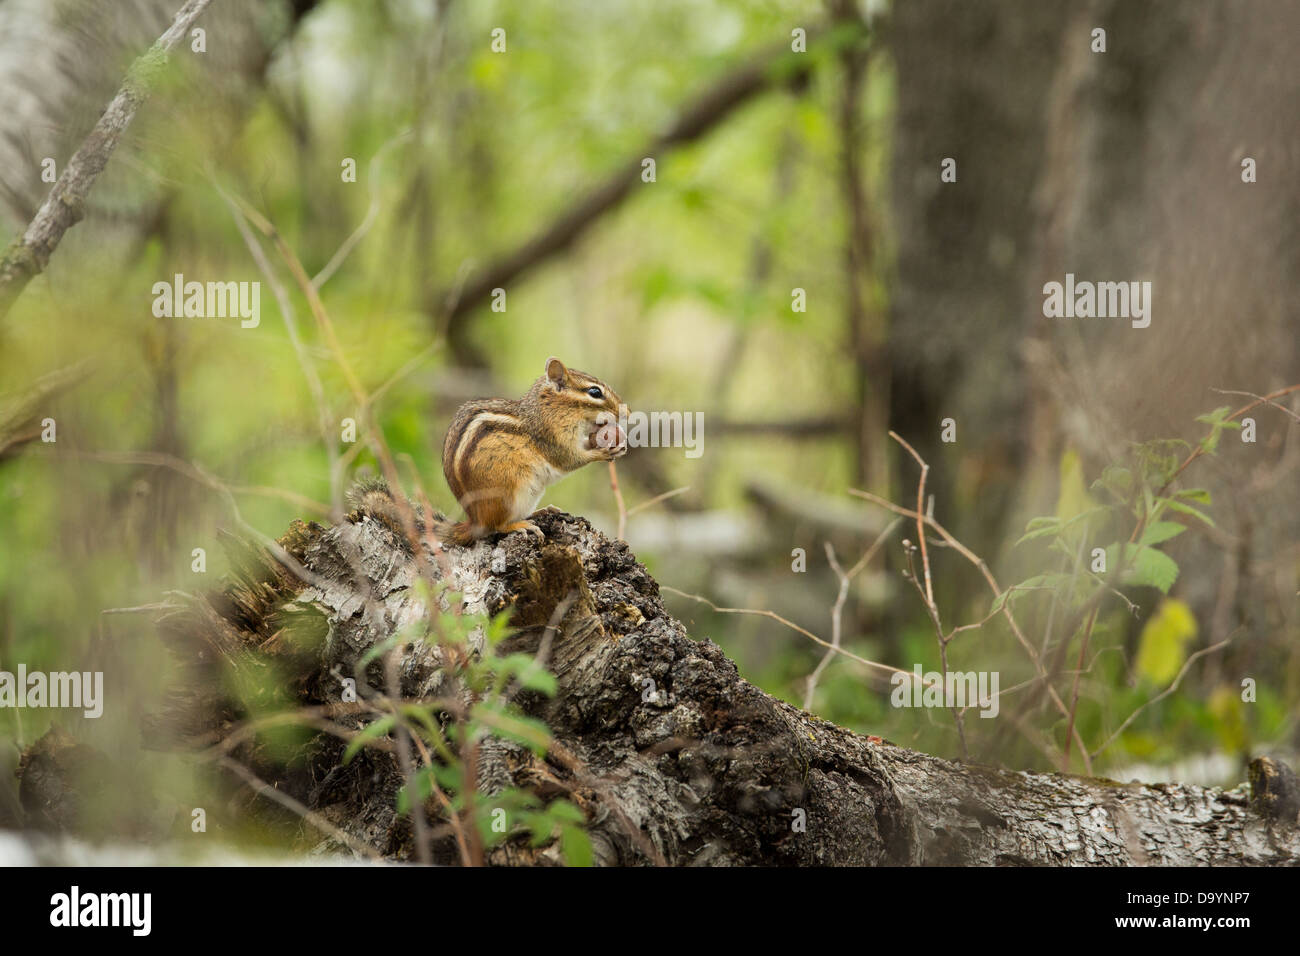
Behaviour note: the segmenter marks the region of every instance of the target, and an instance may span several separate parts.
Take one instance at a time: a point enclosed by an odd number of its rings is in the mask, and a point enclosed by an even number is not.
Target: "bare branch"
[[[268,784],[242,764],[228,757],[221,757],[218,762],[224,767],[237,775],[259,795],[268,798],[299,816],[307,823],[328,836],[344,844],[354,851],[376,861],[382,861],[384,857],[371,847],[335,826],[322,816],[306,807],[293,797]]]
[[[795,83],[806,77],[815,67],[815,57],[792,54],[784,42],[723,77],[680,112],[675,122],[618,165],[618,169],[534,236],[438,297],[435,307],[450,323],[478,306],[495,288],[504,286],[574,244],[601,216],[620,205],[640,181],[643,158],[661,156],[667,149],[696,141],[757,95],[780,82]],[[809,39],[820,30],[808,30]]]
[[[1058,693],[1049,680],[1039,654],[1025,636],[1011,611],[1008,600],[1003,600],[1001,610],[1013,634],[1032,662],[1038,679],[1043,683],[1054,705],[1063,717],[1068,717],[1068,709]],[[930,515],[924,515],[924,523],[937,532],[944,541],[976,567],[993,593],[995,601],[1004,594],[985,561],[960,542]],[[916,519],[920,513],[898,505],[887,499],[859,489],[849,489],[849,493],[875,503],[897,514]],[[1090,757],[1075,727],[1074,738],[1084,756],[1086,773],[1091,773]]]
[[[44,270],[66,231],[84,217],[85,203],[90,191],[140,107],[148,98],[172,51],[209,4],[211,0],[188,0],[176,15],[171,25],[145,54],[136,59],[128,70],[121,87],[92,130],[69,161],[24,234],[13,242],[0,260],[0,317],[6,315],[29,281]]]
[[[38,422],[54,400],[62,393],[78,384],[91,373],[90,361],[83,361],[52,372],[42,377],[24,392],[12,395],[0,396],[0,460],[15,454],[17,449],[40,436],[41,431]]]
[[[1216,388],[1212,388],[1211,390],[1220,394],[1241,396],[1253,398],[1259,403],[1265,403],[1283,412],[1300,423],[1300,415],[1270,398],[1246,391],[1228,390]]]
[[[377,173],[384,154],[392,147],[411,138],[413,134],[413,130],[406,130],[384,143],[373,156],[368,167],[370,202],[365,216],[361,224],[347,238],[327,264],[312,280],[311,284],[318,290],[330,279],[360,241],[369,231],[378,217],[380,203]]]
[[[828,665],[832,657],[841,650],[842,614],[852,580],[864,569],[886,540],[901,523],[903,519],[895,519],[876,539],[854,566],[847,573],[842,569],[829,542],[824,543],[828,561],[839,581],[839,587],[836,600],[832,608],[832,634],[831,645],[808,678],[804,702],[804,710],[811,710],[816,687],[822,673]]]
[[[660,590],[678,595],[707,605],[717,613],[746,614],[767,617],[776,621],[804,636],[821,646],[866,666],[880,670],[905,675],[909,678],[915,679],[914,673],[899,668],[869,660],[840,647],[836,647],[831,643],[772,611],[764,609],[736,608],[721,607],[700,595],[688,593],[660,583]],[[937,682],[923,680],[923,686],[939,686]]]

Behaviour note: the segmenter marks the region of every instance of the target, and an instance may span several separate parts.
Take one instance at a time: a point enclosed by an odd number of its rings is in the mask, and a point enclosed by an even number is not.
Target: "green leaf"
[[[1187,499],[1207,506],[1212,504],[1211,494],[1208,489],[1200,488],[1194,488],[1177,491],[1173,497],[1178,498]]]
[[[1103,490],[1109,492],[1119,503],[1127,503],[1132,493],[1134,481],[1132,471],[1122,466],[1113,464],[1107,466],[1103,471],[1101,476],[1092,484],[1091,489],[1095,492]]]
[[[420,725],[429,733],[431,739],[441,736],[441,729],[426,706],[411,704],[406,704],[399,709],[402,714]]]
[[[555,676],[538,664],[535,658],[531,655],[520,653],[492,660],[492,665],[498,674],[498,692],[502,689],[511,677],[515,678],[524,689],[535,690],[553,698],[557,690],[557,684]]]
[[[1232,412],[1231,406],[1225,405],[1217,408],[1210,412],[1202,414],[1195,419],[1198,422],[1211,425],[1212,427],[1225,425],[1226,416]]]
[[[509,611],[504,611],[491,618],[486,629],[486,638],[489,646],[495,646],[511,634],[514,630],[510,625],[511,615]]]
[[[1207,515],[1195,508],[1181,501],[1170,499],[1168,503],[1169,509],[1195,518],[1203,522],[1210,527],[1215,527],[1214,521]]]
[[[1187,526],[1177,522],[1165,521],[1158,521],[1148,526],[1144,531],[1140,541],[1140,545],[1155,545],[1171,539],[1187,530]]]
[[[1231,410],[1231,406],[1222,406],[1204,415],[1198,416],[1196,421],[1211,425],[1211,432],[1201,440],[1200,447],[1204,452],[1212,454],[1216,451],[1222,432],[1226,428],[1241,429],[1240,423],[1226,420]]]
[[[548,697],[554,697],[558,689],[557,678],[534,661],[533,666],[520,673],[518,677],[523,688],[529,690],[537,691]]]
[[[1125,584],[1156,587],[1163,593],[1167,593],[1175,582],[1179,573],[1179,566],[1172,558],[1153,548],[1142,548],[1138,553],[1133,567],[1125,576]]]
[[[464,781],[464,774],[463,767],[458,764],[454,766],[438,763],[434,763],[431,768],[433,778],[444,791],[459,795],[463,789]],[[453,801],[454,806],[460,807],[461,803],[458,795]]]
[[[509,713],[494,705],[478,704],[471,710],[471,717],[486,725],[493,734],[502,738],[514,740],[527,746],[538,756],[544,755],[551,742],[551,734],[545,722],[528,717]]]
[[[521,823],[530,833],[530,846],[539,847],[549,842],[555,829],[553,821],[544,813],[527,813],[521,815]]]
[[[1177,472],[1180,461],[1191,448],[1188,443],[1180,439],[1156,439],[1135,445],[1133,450],[1138,466],[1138,486],[1163,487]]]
[[[421,804],[433,794],[431,769],[423,766],[413,774],[413,783]],[[404,785],[398,791],[396,797],[396,809],[401,815],[410,812],[410,804],[409,787]]]
[[[1152,586],[1167,594],[1179,575],[1179,565],[1167,555],[1153,548],[1146,548],[1139,551],[1134,566],[1126,577],[1126,583],[1141,586]]]
[[[1014,544],[1019,545],[1030,540],[1058,533],[1062,525],[1061,519],[1054,517],[1037,517],[1030,520],[1026,527],[1028,531]]]
[[[1139,647],[1135,668],[1140,677],[1156,684],[1166,684],[1173,680],[1185,662],[1187,645],[1197,636],[1197,623],[1189,607],[1178,599],[1166,598],[1160,605],[1144,627],[1139,640]]]
[[[357,670],[363,669],[374,660],[402,642],[403,638],[400,633],[394,633],[383,640],[375,643],[360,658],[357,666]]]
[[[1142,488],[1144,512],[1147,522],[1153,521],[1156,516],[1156,508],[1154,496],[1150,485],[1144,485]]]
[[[385,735],[396,725],[396,715],[389,714],[379,718],[366,726],[350,741],[343,754],[343,764],[348,763],[367,742]]]
[[[1127,543],[1124,547],[1124,571],[1121,578],[1123,584],[1129,586],[1154,586],[1166,594],[1176,580],[1179,572],[1179,567],[1173,559],[1154,548]],[[1116,545],[1106,548],[1107,568],[1115,569],[1118,552]]]
[[[1102,506],[1094,506],[1076,514],[1067,520],[1063,521],[1055,517],[1048,516],[1031,519],[1027,525],[1028,532],[1015,543],[1018,545],[1024,542],[1049,535],[1063,535],[1065,531],[1081,522],[1085,522],[1097,515],[1105,513],[1108,509]],[[1073,555],[1073,549],[1066,547],[1063,553]]]
[[[1077,553],[1077,549],[1066,541],[1063,537],[1057,536],[1050,541],[1049,546],[1049,551],[1058,553],[1068,561],[1072,561]]]
[[[547,812],[555,819],[559,821],[578,824],[586,823],[586,816],[577,806],[567,800],[554,800],[548,805]]]
[[[567,865],[575,867],[589,867],[593,865],[593,856],[592,847],[589,835],[582,828],[575,826],[564,826],[561,831],[561,846]]]

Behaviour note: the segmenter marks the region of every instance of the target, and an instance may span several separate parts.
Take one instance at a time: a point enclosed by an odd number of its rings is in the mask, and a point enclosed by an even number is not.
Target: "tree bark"
[[[545,542],[519,533],[424,559],[464,597],[466,611],[512,612],[516,631],[501,646],[504,653],[536,652],[542,643],[559,688],[554,698],[520,695],[519,704],[549,724],[555,741],[545,758],[493,736],[483,742],[476,775],[482,800],[511,785],[549,797],[563,793],[585,810],[598,864],[741,865],[1037,865],[1050,864],[1157,865],[1295,864],[1300,861],[1300,790],[1290,769],[1263,758],[1252,765],[1252,786],[1226,791],[1179,784],[1146,785],[954,763],[850,732],[778,700],[746,682],[716,643],[694,639],[663,609],[657,584],[622,541],[610,541],[580,518],[550,511],[537,517]],[[311,738],[288,767],[262,752],[249,735],[231,735],[251,706],[225,689],[256,684],[249,676],[271,670],[302,706],[329,710],[340,725],[362,727],[355,705],[340,704],[341,678],[355,673],[383,688],[379,660],[358,668],[361,656],[423,612],[414,586],[420,566],[402,535],[370,513],[354,512],[338,527],[296,523],[280,543],[289,558],[283,563],[259,548],[235,544],[231,586],[161,620],[161,631],[187,673],[145,732],[152,745],[188,748],[236,759],[277,792],[311,810],[318,826],[291,819],[302,846],[316,852],[355,852],[359,843],[393,860],[415,858],[410,823],[394,809],[402,776],[391,738],[344,764],[342,740],[323,732]],[[442,667],[442,649],[418,642],[405,646],[398,668],[403,699],[467,700],[466,693]],[[23,757],[21,796],[29,816],[68,804],[53,742],[42,740]],[[489,864],[559,863],[557,847],[530,848],[522,838],[487,851]],[[288,811],[246,789],[246,778],[229,783],[244,794],[243,812],[284,819]],[[435,861],[457,860],[452,837],[443,831],[433,846]]]

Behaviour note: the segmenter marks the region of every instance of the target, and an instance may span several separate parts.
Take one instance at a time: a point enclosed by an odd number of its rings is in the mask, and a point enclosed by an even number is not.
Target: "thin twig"
[[[610,483],[614,494],[618,515],[617,540],[624,540],[628,515],[621,490],[619,485],[615,462],[611,460],[609,466]]]
[[[830,565],[839,580],[839,588],[836,600],[832,608],[832,634],[831,645],[808,677],[804,701],[804,710],[811,711],[815,691],[821,675],[834,655],[841,651],[841,618],[851,582],[867,565],[888,538],[901,523],[902,519],[895,519],[881,532],[859,560],[848,572],[844,572],[840,566],[829,541],[824,544]]]
[[[1300,422],[1300,415],[1291,409],[1274,401],[1271,397],[1257,395],[1247,391],[1227,390],[1212,387],[1211,390],[1217,393],[1227,395],[1234,395],[1248,397],[1255,399],[1257,403],[1265,403],[1279,410],[1299,422]]]
[[[656,496],[627,510],[626,515],[629,518],[639,512],[648,509],[653,506],[664,501],[684,493],[690,490],[690,486],[683,486]]]
[[[946,693],[948,682],[948,665],[947,646],[952,637],[944,633],[939,610],[933,596],[932,577],[928,554],[924,524],[928,516],[924,510],[925,497],[924,492],[929,466],[908,442],[892,430],[888,434],[912,455],[920,468],[917,490],[916,524],[924,578],[924,592],[913,573],[912,577],[934,627],[939,649],[942,676]],[[969,759],[969,750],[964,728],[964,715],[957,708],[954,701],[949,704],[956,725],[964,759]],[[908,556],[909,569],[911,567],[911,555],[909,551]]]
[[[327,264],[310,282],[318,291],[333,275],[360,241],[368,232],[377,218],[379,209],[378,168],[384,153],[397,144],[410,138],[414,131],[409,129],[386,141],[374,154],[368,166],[368,184],[370,195],[370,200],[367,212],[362,222],[347,238]]]
[[[842,612],[848,596],[851,581],[840,566],[830,542],[825,542],[824,545],[828,561],[839,582],[838,593],[831,612],[832,629],[831,644],[808,678],[803,705],[805,711],[811,711],[813,699],[818,681],[830,660],[840,650],[842,629]]]
[[[238,204],[213,181],[214,187],[230,209],[237,228],[257,266],[267,281],[277,302],[291,344],[312,396],[317,413],[317,424],[328,462],[330,494],[330,518],[336,523],[342,516],[342,467],[333,429],[333,417],[318,371],[301,338],[295,313],[286,290],[276,275],[256,238],[252,233]]]
[[[128,614],[172,610],[183,607],[184,605],[166,602],[148,604],[130,607],[107,608],[101,610],[100,614]]]
[[[1174,680],[1162,693],[1138,706],[1108,738],[1095,750],[1091,753],[1091,757],[1095,758],[1112,744],[1143,710],[1166,697],[1177,689],[1192,664],[1199,658],[1224,647],[1231,642],[1232,638],[1228,638],[1190,655]]]
[[[917,490],[916,521],[924,574],[926,602],[933,608],[934,604],[930,565],[928,559],[924,528],[924,490],[929,466],[908,442],[892,430],[887,433],[913,456],[921,470]]]
[[[892,673],[902,674],[910,678],[915,678],[915,674],[896,667],[869,660],[840,647],[836,648],[829,642],[774,612],[763,609],[733,608],[719,606],[703,596],[682,591],[660,583],[660,589],[705,604],[717,613],[746,614],[767,617],[778,622],[811,640],[815,643],[863,665]],[[923,686],[931,686],[936,683],[923,681]]]
[[[1068,716],[1068,710],[1056,689],[1051,685],[1038,653],[1027,639],[1011,611],[1008,602],[1004,600],[1001,610],[1018,642],[1026,652],[1034,666],[1038,678],[1043,682],[1052,701],[1063,718]],[[997,600],[1004,593],[985,561],[959,541],[931,516],[927,514],[924,521],[950,546],[976,567]],[[885,498],[857,489],[849,489],[849,493],[877,504],[904,517],[915,518],[918,513],[900,506]],[[1075,738],[1081,752],[1085,754],[1086,772],[1092,773],[1086,750],[1076,728]]]
[[[340,829],[326,819],[283,791],[269,785],[242,764],[223,755],[218,762],[244,780],[256,793],[273,801],[294,813],[322,833],[346,845],[358,853],[378,862],[385,862],[383,856],[372,847]]]
[[[1224,421],[1232,421],[1249,411],[1264,404],[1272,404],[1273,400],[1300,390],[1300,383],[1274,391],[1259,398],[1229,414]],[[1176,480],[1193,462],[1204,454],[1206,450],[1204,445],[1198,445],[1188,455],[1156,493],[1155,498],[1163,497]],[[1134,543],[1145,527],[1147,517],[1144,513],[1137,523],[1129,540]]]
[[[233,196],[244,214],[255,227],[270,239],[304,295],[321,332],[347,384],[359,406],[366,405],[366,393],[343,349],[317,290],[312,284],[301,262],[272,222],[240,197]]]
[[[393,704],[391,711],[395,724],[398,763],[407,791],[409,811],[413,827],[416,856],[419,862],[427,865],[433,862],[429,823],[416,778],[416,770],[411,752],[413,733],[397,706]],[[407,645],[403,642],[391,648],[384,659],[384,674],[391,699],[401,699],[399,667]]]
[[[1067,722],[1067,732],[1063,748],[1062,763],[1062,773],[1068,773],[1069,765],[1070,749],[1075,722],[1079,693],[1079,689],[1088,647],[1100,608],[1099,604],[1091,612],[1081,640],[1076,671],[1073,677],[1069,718]]]

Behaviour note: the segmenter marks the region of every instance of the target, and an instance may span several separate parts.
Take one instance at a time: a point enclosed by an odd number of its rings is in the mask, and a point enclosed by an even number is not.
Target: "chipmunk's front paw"
[[[601,425],[588,435],[587,444],[587,449],[592,460],[598,461],[602,460],[612,461],[626,454],[628,447],[628,440],[625,432],[616,422],[608,422]]]

